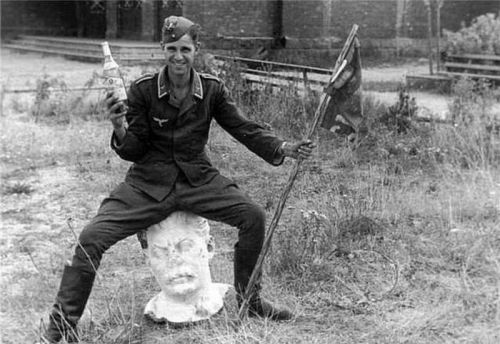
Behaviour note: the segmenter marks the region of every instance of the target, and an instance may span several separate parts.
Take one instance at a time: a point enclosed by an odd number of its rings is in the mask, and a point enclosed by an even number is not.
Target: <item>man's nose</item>
[[[174,58],[178,60],[181,60],[182,59],[182,55],[180,51],[181,50],[176,50],[175,55],[174,53]]]

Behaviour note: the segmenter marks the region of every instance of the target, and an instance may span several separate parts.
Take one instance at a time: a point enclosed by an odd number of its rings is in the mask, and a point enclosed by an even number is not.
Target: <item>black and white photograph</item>
[[[0,343],[11,344],[213,344],[500,344],[500,0],[0,0],[0,44]]]

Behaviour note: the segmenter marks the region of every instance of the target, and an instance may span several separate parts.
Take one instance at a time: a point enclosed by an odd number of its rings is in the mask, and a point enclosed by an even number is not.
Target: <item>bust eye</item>
[[[184,239],[176,245],[179,252],[187,252],[191,250],[191,249],[195,247],[195,242],[190,239]]]
[[[156,258],[160,258],[165,257],[169,255],[169,250],[167,247],[163,247],[155,245],[153,245],[152,248],[151,253],[152,257]]]

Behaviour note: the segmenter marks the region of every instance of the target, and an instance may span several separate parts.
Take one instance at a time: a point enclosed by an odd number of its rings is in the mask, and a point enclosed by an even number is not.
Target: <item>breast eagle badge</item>
[[[159,127],[163,127],[163,124],[168,122],[170,120],[168,119],[163,119],[155,117],[153,117],[153,120],[157,122],[158,122]]]

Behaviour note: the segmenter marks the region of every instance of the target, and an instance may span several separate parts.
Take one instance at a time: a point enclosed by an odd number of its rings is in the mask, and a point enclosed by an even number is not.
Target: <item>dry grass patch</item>
[[[313,160],[304,163],[279,225],[265,269],[265,295],[296,310],[297,318],[290,323],[274,323],[252,318],[235,328],[236,307],[233,295],[228,296],[226,309],[205,324],[182,329],[150,323],[142,314],[143,306],[158,289],[136,238],[132,237],[116,245],[105,255],[87,312],[82,321],[82,338],[89,343],[360,343],[493,343],[498,341],[500,318],[500,187],[497,133],[477,122],[477,131],[491,136],[465,138],[467,127],[416,123],[411,118],[406,132],[400,132],[378,120],[388,109],[367,98],[370,132],[364,139],[354,144],[327,134],[317,134],[319,148]],[[123,177],[129,164],[118,159],[109,148],[110,125],[103,121],[70,116],[68,122],[36,120],[25,110],[10,109],[2,118],[1,155],[3,185],[2,198],[2,227],[0,245],[2,257],[2,287],[1,324],[5,343],[31,342],[39,331],[39,320],[45,319],[56,292],[63,264],[73,250],[75,237],[96,211],[100,202]],[[272,215],[279,195],[287,179],[292,161],[274,169],[255,156],[214,125],[208,148],[209,154],[222,173],[233,179]],[[310,118],[302,112],[315,106],[301,103],[293,94],[249,94],[241,88],[240,99],[252,117],[265,122],[286,137],[301,137]],[[215,281],[232,283],[232,246],[237,238],[235,229],[211,222],[217,246],[211,268]]]

